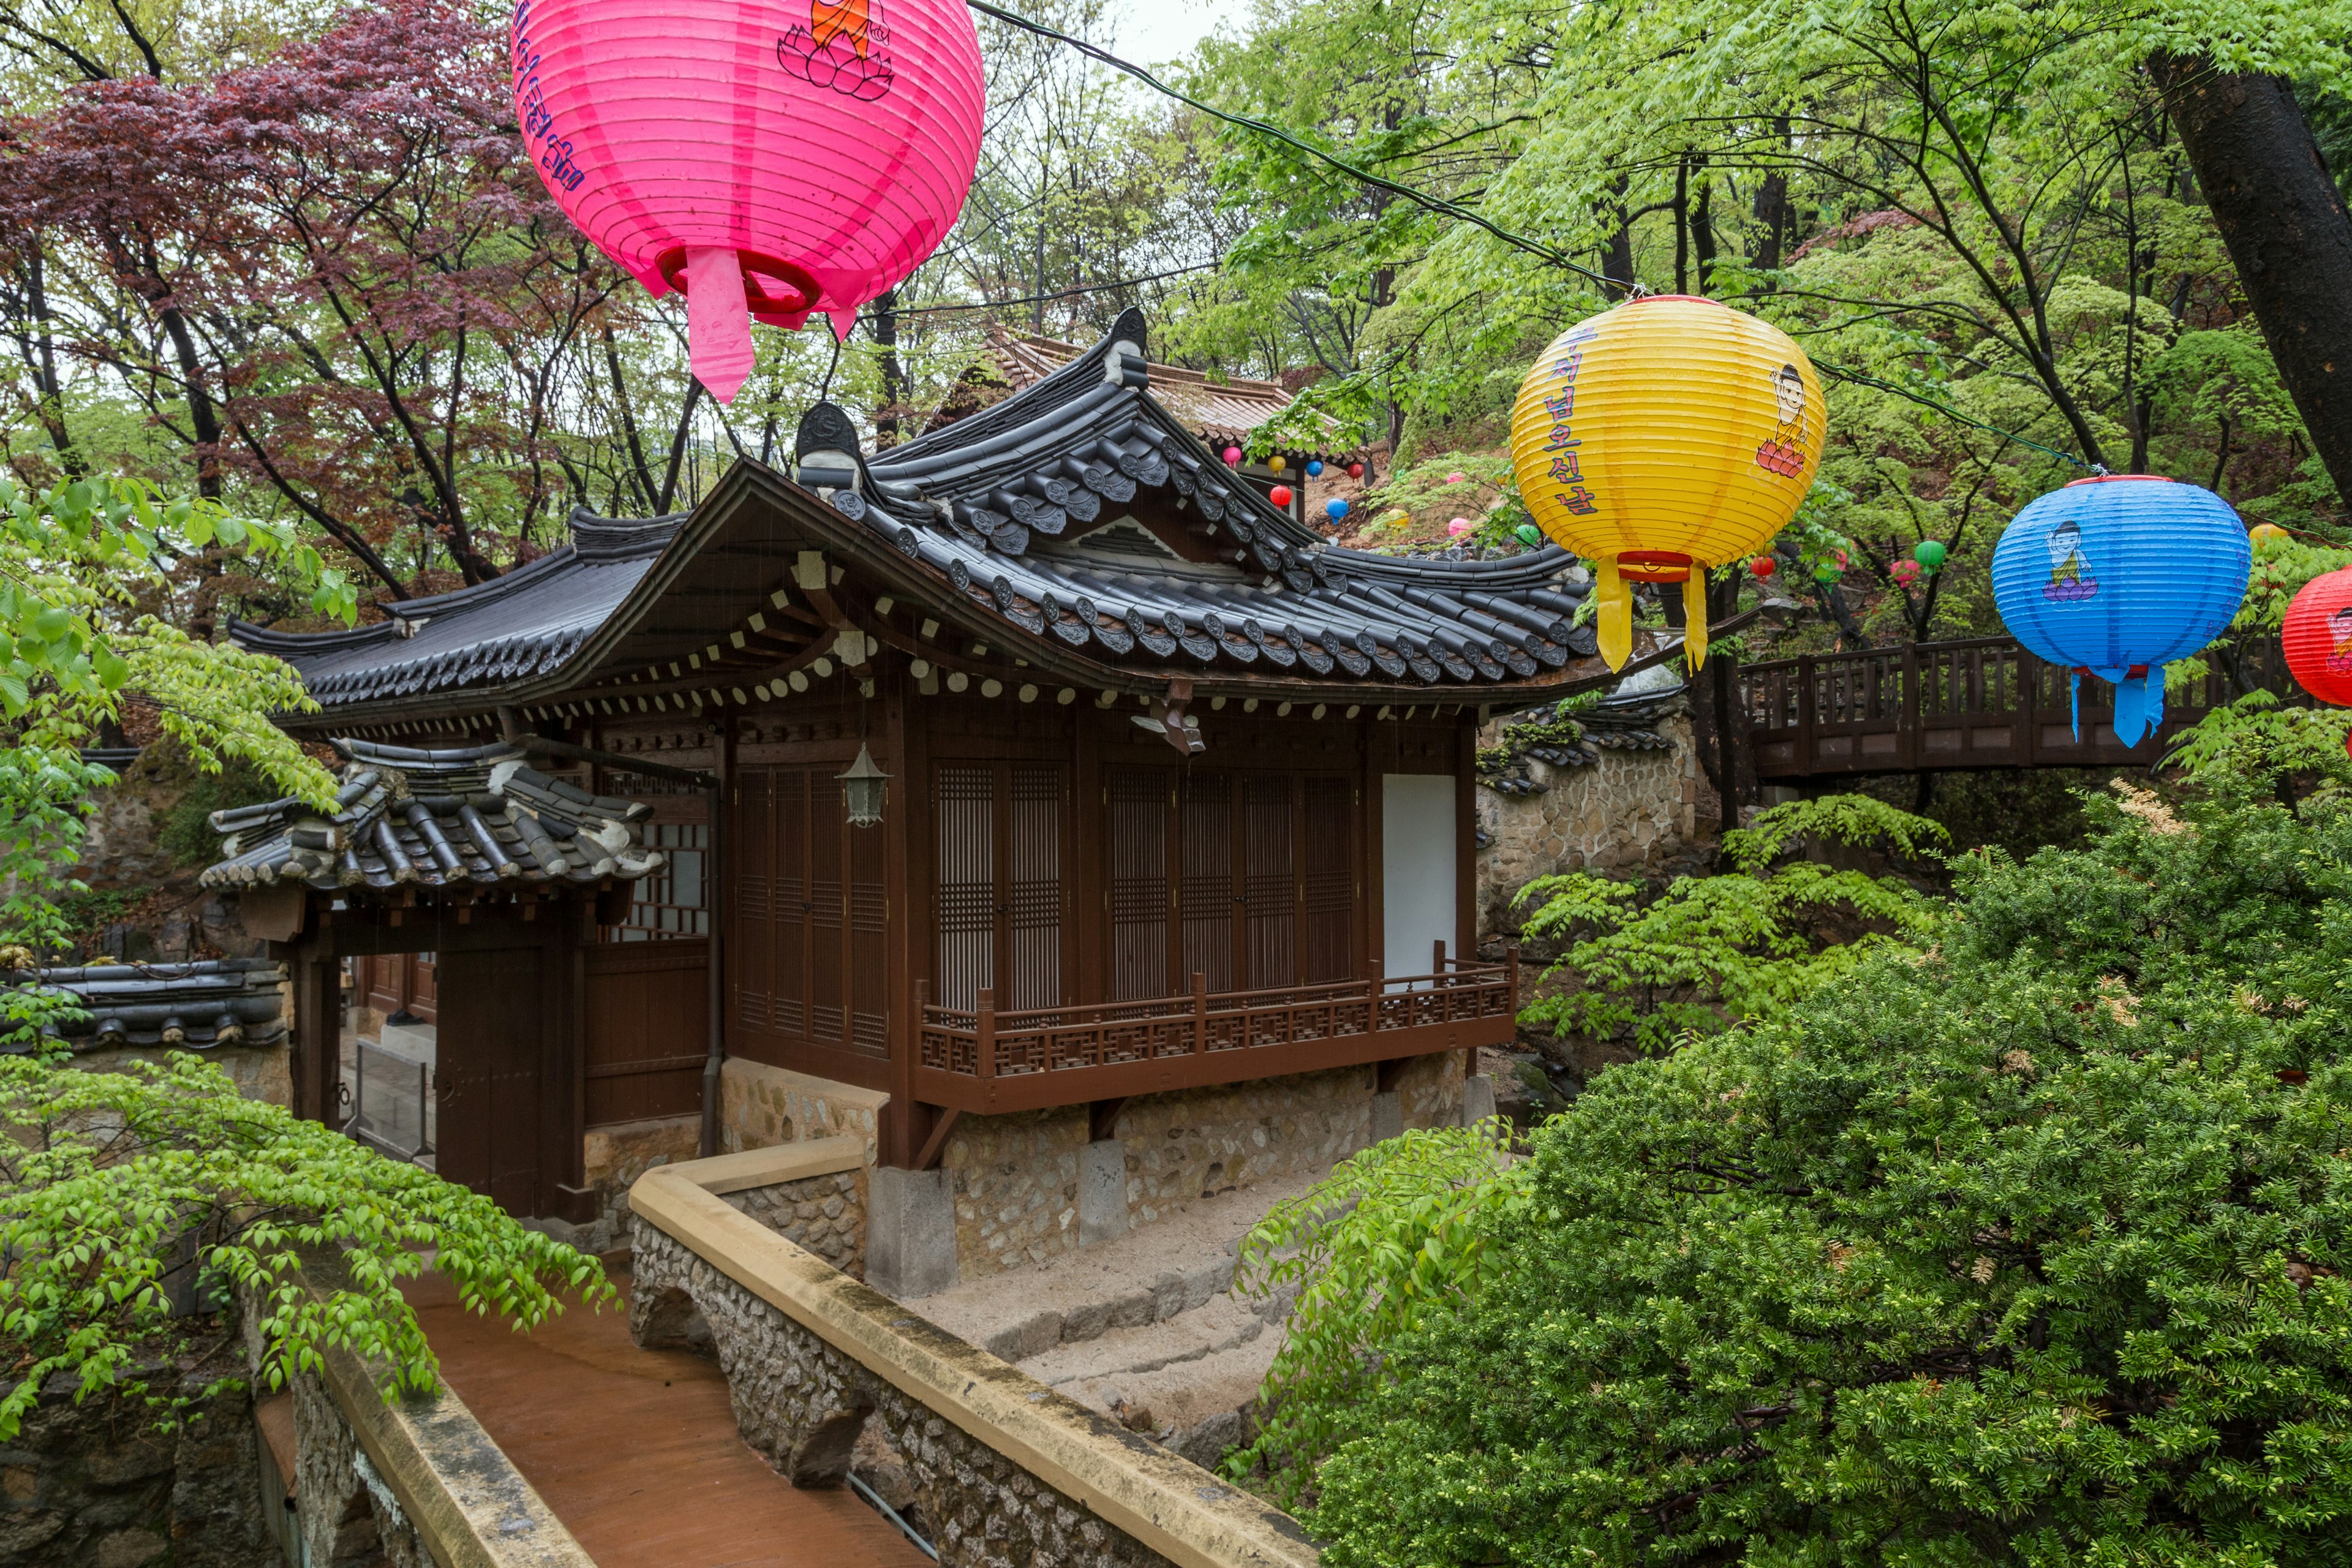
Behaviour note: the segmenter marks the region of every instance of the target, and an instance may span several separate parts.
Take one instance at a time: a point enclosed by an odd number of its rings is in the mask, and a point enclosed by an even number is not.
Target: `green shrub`
[[[1799,1005],[1600,1076],[1567,1113],[1542,1125],[1504,1204],[1449,1198],[1472,1232],[1447,1244],[1477,1270],[1367,1349],[1373,1375],[1331,1419],[1309,1520],[1335,1568],[1369,1564],[2219,1564],[2300,1568],[2348,1561],[2352,1506],[2352,1092],[2340,1045],[2352,1005],[2352,810],[2331,795],[2289,810],[2228,798],[2178,808],[2138,792],[2086,801],[2092,841],[2018,862],[1987,850],[1957,865],[1958,910],[1931,951],[1878,951]]]
[[[1847,974],[1880,944],[1925,945],[1945,917],[1943,902],[1896,879],[1806,860],[1780,863],[1800,844],[1885,849],[1903,857],[1922,858],[1947,840],[1942,827],[1864,795],[1844,795],[1776,806],[1724,839],[1734,875],[1676,878],[1659,897],[1644,901],[1639,885],[1580,871],[1538,879],[1520,891],[1517,902],[1538,904],[1523,924],[1523,936],[1563,944],[1560,956],[1539,978],[1566,984],[1522,1010],[1521,1022],[1654,1051],[1665,1049],[1687,1031],[1708,1032],[1795,1006]]]

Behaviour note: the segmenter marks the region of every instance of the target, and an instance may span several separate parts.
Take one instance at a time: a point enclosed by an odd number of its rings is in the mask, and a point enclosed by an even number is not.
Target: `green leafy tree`
[[[1538,984],[1562,984],[1521,1012],[1521,1022],[1662,1052],[1690,1032],[1716,1032],[1739,1020],[1781,1016],[1851,973],[1883,944],[1918,949],[1932,940],[1945,915],[1941,901],[1896,879],[1785,857],[1798,844],[1889,848],[1906,857],[1925,857],[1948,841],[1942,826],[1864,795],[1848,795],[1775,806],[1724,838],[1732,875],[1677,878],[1656,898],[1644,900],[1640,886],[1580,871],[1538,879],[1520,891],[1517,901],[1538,905],[1521,927],[1524,937],[1561,944],[1559,958],[1544,970]]]
[[[41,1027],[79,1012],[70,993],[32,983],[0,987],[0,1338],[12,1352],[0,1410],[0,1442],[7,1441],[52,1378],[66,1378],[82,1398],[102,1390],[142,1397],[142,1358],[174,1349],[187,1317],[240,1290],[256,1316],[267,1380],[274,1385],[333,1346],[358,1352],[377,1368],[386,1394],[433,1387],[436,1364],[398,1286],[432,1260],[470,1306],[531,1325],[555,1308],[555,1290],[610,1297],[595,1262],[519,1226],[489,1201],[272,1106],[245,1100],[222,1070],[188,1054],[117,1072],[70,1071],[37,1049]],[[138,483],[80,479],[37,492],[0,478],[0,705],[15,743],[0,758],[0,973],[25,969],[68,933],[69,879],[89,792],[112,781],[75,751],[134,691],[154,706],[164,731],[213,773],[228,759],[315,803],[332,800],[333,779],[269,721],[275,710],[310,707],[299,678],[281,661],[190,637],[144,608],[176,562],[207,548],[278,574],[320,614],[351,618],[352,589],[298,538],[208,502],[165,501]],[[306,1279],[304,1260],[331,1259],[331,1273]],[[180,1407],[163,1400],[158,1418],[176,1420]]]
[[[234,1291],[249,1302],[263,1349],[263,1383],[274,1388],[333,1348],[352,1352],[376,1371],[385,1397],[436,1389],[437,1363],[399,1289],[429,1265],[454,1282],[467,1310],[498,1312],[527,1329],[560,1309],[559,1290],[600,1302],[614,1298],[596,1261],[512,1221],[493,1202],[410,1164],[388,1160],[320,1123],[301,1121],[281,1108],[243,1099],[223,1070],[190,1054],[174,1054],[164,1065],[138,1064],[122,1072],[68,1072],[29,1057],[0,1058],[0,1336],[14,1351],[0,1406],[0,1442],[9,1441],[52,1378],[69,1379],[79,1399],[105,1391],[136,1401],[148,1392],[138,1366],[188,1331],[185,1309],[220,1307]],[[183,1404],[158,1400],[157,1419],[178,1420]]]
[[[1315,1456],[1309,1521],[1335,1568],[1377,1563],[2187,1564],[2309,1568],[2339,1563],[2352,1502],[2352,1171],[2343,1152],[2352,1077],[2340,1046],[2352,1000],[2352,796],[2318,795],[2298,816],[2238,791],[2180,805],[2128,788],[2085,803],[2096,832],[2083,848],[1959,858],[1956,911],[1929,952],[1880,951],[1802,1005],[1603,1073],[1569,1111],[1538,1128],[1505,1204],[1446,1199],[1473,1221],[1450,1255],[1478,1258],[1475,1279],[1368,1346],[1370,1372]]]

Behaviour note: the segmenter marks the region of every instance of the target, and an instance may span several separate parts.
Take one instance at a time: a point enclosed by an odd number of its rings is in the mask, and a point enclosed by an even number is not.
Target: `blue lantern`
[[[1309,477],[1318,477],[1324,472],[1324,464],[1319,460],[1309,460],[1306,467],[1306,471]]]
[[[1994,552],[1990,572],[1997,605],[2009,629],[2026,648],[2043,660],[2069,668],[2079,738],[2079,679],[2089,672],[2116,684],[2115,729],[2124,745],[2136,745],[2161,723],[2165,664],[2205,647],[2235,616],[2247,584],[2252,553],[2243,525],[2228,503],[2208,489],[2156,476],[2112,475],[2077,480],[2034,500],[2012,519]]]
[[[1332,521],[1336,522],[1345,518],[1349,510],[1348,500],[1336,497],[1327,500],[1325,509],[1328,516]]]

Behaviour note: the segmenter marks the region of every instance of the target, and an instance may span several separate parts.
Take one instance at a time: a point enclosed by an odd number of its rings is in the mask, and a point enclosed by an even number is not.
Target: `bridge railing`
[[[2284,694],[2293,689],[2276,637],[2236,638],[2209,657],[2206,674],[2168,697],[2164,722],[2154,738],[2126,748],[2113,729],[2113,688],[2087,679],[2080,686],[2080,734],[2076,733],[2066,667],[2044,663],[2007,637],[1968,638],[1761,662],[1740,667],[1737,701],[1758,778],[1767,780],[1970,768],[2115,765],[2150,762],[2173,735],[2247,690],[2263,687]]]

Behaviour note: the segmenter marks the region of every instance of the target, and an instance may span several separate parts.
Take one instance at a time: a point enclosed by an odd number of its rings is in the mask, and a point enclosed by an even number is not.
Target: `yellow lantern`
[[[2257,525],[2250,531],[2250,540],[2253,549],[2262,550],[2273,544],[2289,541],[2292,537],[2288,531],[2277,525],[2265,522]]]
[[[1265,461],[1269,470],[1277,474],[1283,471],[1286,466],[1285,457],[1279,452],[1270,453]]]
[[[1760,552],[1795,515],[1817,468],[1826,422],[1820,384],[1808,358],[1787,335],[1756,318],[1706,299],[1669,295],[1634,299],[1572,326],[1547,349],[1524,384],[1513,415],[1512,456],[1521,496],[1534,520],[1550,538],[1595,564],[1599,648],[1611,668],[1622,668],[1631,654],[1631,581],[1684,584],[1686,651],[1694,668],[1704,661],[1706,639],[1705,569]]]

